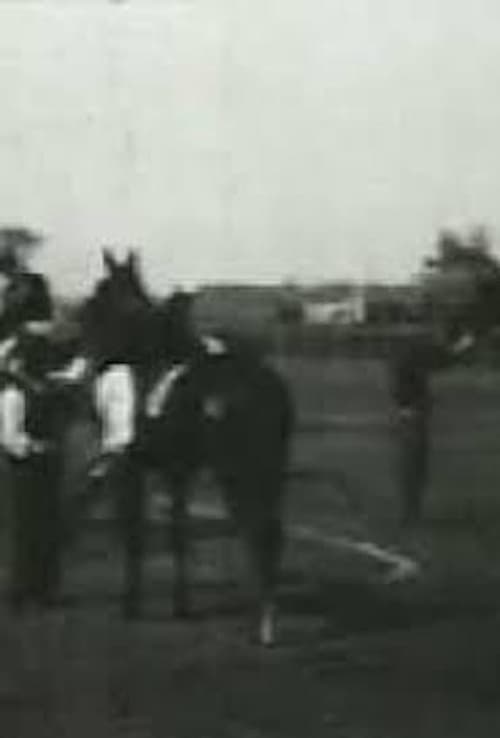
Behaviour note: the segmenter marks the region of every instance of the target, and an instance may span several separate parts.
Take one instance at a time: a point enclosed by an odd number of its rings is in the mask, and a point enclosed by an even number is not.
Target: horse
[[[127,452],[129,495],[138,496],[138,472],[142,479],[149,470],[155,470],[171,500],[170,529],[174,563],[173,616],[186,617],[190,611],[187,561],[188,545],[188,505],[196,477],[204,469],[209,470],[218,484],[223,504],[243,542],[256,586],[258,640],[265,646],[275,641],[276,619],[276,591],[283,545],[282,515],[291,438],[294,426],[294,406],[288,386],[279,373],[256,354],[226,345],[216,339],[202,340],[192,328],[189,296],[178,293],[159,304],[154,303],[145,290],[133,255],[121,263],[108,250],[104,254],[105,273],[84,305],[82,322],[84,341],[95,362],[106,367],[128,364],[133,375],[136,398],[136,428],[134,442]],[[126,588],[124,602],[128,610],[140,611],[142,569],[138,561],[144,546],[136,537],[143,535],[144,526],[136,525],[128,533]],[[137,502],[132,506],[140,516],[141,504]],[[135,548],[129,544],[132,535]],[[121,483],[128,483],[122,474]]]

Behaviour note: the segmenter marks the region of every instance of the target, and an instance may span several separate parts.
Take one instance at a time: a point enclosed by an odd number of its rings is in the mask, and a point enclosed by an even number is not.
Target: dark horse
[[[189,298],[178,293],[158,306],[148,297],[139,278],[136,261],[132,256],[123,263],[118,263],[108,251],[105,255],[106,274],[84,307],[83,321],[86,344],[93,358],[106,356],[108,363],[125,361],[133,368],[139,400],[133,458],[143,473],[152,468],[159,474],[171,496],[171,538],[174,557],[173,607],[176,616],[188,614],[187,549],[187,530],[189,493],[198,472],[204,468],[211,471],[220,488],[224,504],[244,542],[257,587],[259,640],[264,644],[273,643],[275,626],[275,593],[283,543],[282,506],[293,420],[293,408],[287,386],[279,375],[260,358],[248,351],[224,348],[216,351],[206,348],[191,327]],[[146,398],[162,380],[162,375],[172,385],[152,418],[145,413]],[[130,559],[133,572],[128,579],[134,598],[141,598],[140,567]],[[131,535],[137,536],[138,526],[131,528]]]

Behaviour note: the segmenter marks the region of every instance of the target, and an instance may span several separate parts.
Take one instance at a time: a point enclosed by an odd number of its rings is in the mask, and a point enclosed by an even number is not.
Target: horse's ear
[[[139,274],[139,256],[137,250],[133,249],[129,249],[127,260],[127,266],[131,274],[138,276]]]
[[[115,271],[117,264],[115,259],[111,251],[108,247],[103,247],[102,252],[103,262],[107,270],[111,275]]]

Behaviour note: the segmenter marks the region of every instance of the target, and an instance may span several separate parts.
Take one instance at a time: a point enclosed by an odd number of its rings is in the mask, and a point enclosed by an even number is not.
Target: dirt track
[[[240,565],[231,559],[232,545],[211,540],[195,544],[195,618],[179,625],[170,618],[170,567],[168,555],[154,555],[148,566],[148,589],[144,622],[127,625],[120,621],[116,596],[119,590],[117,555],[105,556],[105,549],[80,551],[68,574],[68,590],[79,598],[72,608],[13,623],[0,608],[0,738],[106,738],[114,736],[175,738],[473,738],[500,736],[500,576],[498,488],[498,384],[477,383],[474,376],[460,390],[461,405],[451,401],[458,390],[448,386],[439,417],[433,483],[429,498],[429,514],[418,550],[424,552],[424,578],[415,582],[390,587],[382,582],[380,564],[348,551],[332,551],[312,541],[296,541],[288,552],[282,592],[281,646],[267,653],[249,643],[242,589],[234,585]],[[329,435],[312,432],[298,437],[295,462],[301,474],[292,480],[289,520],[292,525],[313,526],[327,535],[368,535],[382,543],[394,512],[394,493],[390,486],[390,438],[372,427],[352,429],[350,424]],[[382,401],[372,378],[345,370],[345,380],[358,379],[367,392],[352,388],[338,392],[339,377],[321,364],[313,376],[296,382],[298,389],[314,387],[320,405],[330,397],[335,411],[355,415],[356,406]],[[163,551],[166,539],[163,531],[150,550]]]
[[[326,736],[362,738],[478,738],[500,734],[497,674],[500,661],[499,621],[493,601],[457,601],[457,592],[434,599],[416,583],[399,589],[382,586],[375,578],[345,576],[328,581],[306,581],[299,572],[289,571],[283,588],[281,646],[267,653],[249,642],[242,590],[229,582],[215,582],[209,569],[198,571],[194,620],[178,624],[169,615],[169,572],[165,556],[150,562],[145,622],[130,625],[120,622],[116,597],[119,585],[115,558],[98,558],[79,563],[71,569],[71,589],[80,599],[67,609],[13,621],[3,611],[0,615],[0,714],[1,734],[14,738],[138,736],[165,738],[190,738]]]

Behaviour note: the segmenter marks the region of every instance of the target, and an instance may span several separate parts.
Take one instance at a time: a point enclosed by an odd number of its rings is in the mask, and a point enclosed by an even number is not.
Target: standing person
[[[463,334],[459,339],[452,342],[440,332],[436,331],[432,337],[412,337],[397,353],[391,367],[392,398],[396,406],[396,427],[398,435],[398,483],[401,499],[403,525],[414,525],[421,517],[424,497],[429,478],[431,418],[433,401],[430,384],[433,373],[449,366],[474,345],[470,334]]]
[[[59,594],[61,533],[60,516],[61,425],[58,401],[53,387],[46,379],[51,366],[50,343],[46,336],[23,333],[19,339],[10,362],[17,363],[14,372],[6,374],[0,405],[1,443],[7,459],[10,473],[10,561],[9,602],[15,610],[28,605],[49,606],[55,603]]]

